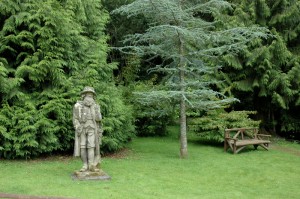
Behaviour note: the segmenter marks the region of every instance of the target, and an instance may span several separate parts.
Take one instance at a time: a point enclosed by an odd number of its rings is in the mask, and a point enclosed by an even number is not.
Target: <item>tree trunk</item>
[[[179,65],[180,77],[180,88],[181,92],[180,109],[180,158],[186,158],[188,157],[187,142],[187,133],[186,114],[186,104],[184,94],[185,96],[185,70],[184,72],[185,63],[183,58],[184,52],[184,43],[180,35],[179,33],[180,49],[180,54],[181,56]]]
[[[183,96],[181,97],[180,108],[180,158],[186,158],[188,157],[187,144],[187,133],[186,116],[186,111],[185,100]]]

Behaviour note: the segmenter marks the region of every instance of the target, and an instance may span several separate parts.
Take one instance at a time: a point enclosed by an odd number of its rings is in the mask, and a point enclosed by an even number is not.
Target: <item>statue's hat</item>
[[[96,95],[96,93],[93,87],[86,86],[81,93],[81,95],[88,93],[94,93],[92,94]]]

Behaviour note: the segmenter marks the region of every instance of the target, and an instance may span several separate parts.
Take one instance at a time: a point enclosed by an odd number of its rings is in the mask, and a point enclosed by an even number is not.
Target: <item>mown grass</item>
[[[300,145],[281,142],[275,145],[291,149],[296,153],[291,153],[287,150],[281,150],[277,147],[268,151],[260,148],[256,151],[251,148],[235,155],[229,152],[224,154],[222,146],[214,146],[197,142],[197,138],[189,138],[189,159],[179,159],[179,143],[177,137],[173,135],[166,138],[136,138],[129,144],[127,153],[120,158],[108,157],[103,158],[102,169],[113,178],[109,181],[72,181],[71,173],[81,167],[81,160],[69,157],[58,157],[28,161],[0,161],[0,193],[5,193],[44,196],[54,196],[93,199],[104,198],[165,198],[237,198],[300,198],[300,156],[296,154],[300,149]]]

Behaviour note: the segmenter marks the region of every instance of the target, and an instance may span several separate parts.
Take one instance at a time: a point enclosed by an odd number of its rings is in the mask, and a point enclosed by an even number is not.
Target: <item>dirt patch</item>
[[[45,156],[34,159],[26,160],[29,162],[33,163],[37,163],[47,161],[53,162],[58,161],[64,163],[69,163],[73,158],[74,160],[74,157],[70,155],[54,155],[50,156]]]
[[[271,148],[275,150],[281,151],[289,154],[295,155],[299,157],[300,157],[300,151],[295,149],[289,148],[291,147],[286,147],[275,144],[272,144],[270,148]]]
[[[13,161],[24,161],[32,163],[38,163],[46,161],[50,161],[50,162],[54,161],[58,161],[64,163],[68,163],[72,160],[76,158],[71,155],[50,155],[46,156],[42,156],[38,158],[29,159],[25,160],[10,160]],[[133,151],[131,149],[125,148],[113,153],[107,154],[102,155],[102,157],[106,158],[119,159],[123,159],[128,157],[132,155],[133,153]],[[0,160],[2,160],[1,157]]]
[[[129,148],[125,148],[123,149],[122,149],[116,152],[110,154],[106,154],[102,157],[108,158],[117,159],[122,159],[126,158],[132,154],[133,153],[132,150],[128,149]]]

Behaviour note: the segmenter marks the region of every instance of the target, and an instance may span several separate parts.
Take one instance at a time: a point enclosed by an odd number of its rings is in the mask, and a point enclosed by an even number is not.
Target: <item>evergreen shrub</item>
[[[0,158],[30,158],[45,154],[52,154],[58,152],[67,152],[71,154],[73,147],[74,131],[72,123],[72,112],[73,106],[80,97],[80,93],[85,86],[93,86],[97,93],[97,101],[101,105],[103,117],[104,134],[102,152],[117,150],[133,136],[134,128],[131,113],[131,108],[125,105],[119,91],[115,86],[112,76],[116,65],[106,63],[108,47],[106,43],[108,37],[104,32],[109,16],[107,12],[102,8],[100,0],[71,1],[59,0],[22,0],[18,1],[2,0],[0,4],[0,108]]]
[[[204,113],[199,116],[199,114],[190,114],[194,116],[189,118],[188,125],[190,131],[196,133],[200,137],[205,140],[219,142],[224,142],[224,130],[228,128],[256,127],[259,127],[260,121],[256,121],[250,118],[249,115],[257,113],[254,111],[235,111],[227,112],[223,109],[217,109],[215,110],[211,110]]]
[[[170,124],[175,121],[175,106],[173,102],[166,103],[165,101],[161,101],[158,103],[149,103],[145,100],[138,98],[140,97],[134,93],[142,91],[144,92],[148,91],[150,92],[153,88],[158,86],[153,85],[153,80],[149,80],[142,83],[140,82],[134,85],[134,91],[132,95],[130,95],[131,101],[134,105],[134,115],[135,119],[136,131],[137,136],[147,137],[148,136],[165,136],[168,134],[167,127]]]

